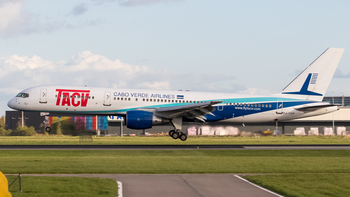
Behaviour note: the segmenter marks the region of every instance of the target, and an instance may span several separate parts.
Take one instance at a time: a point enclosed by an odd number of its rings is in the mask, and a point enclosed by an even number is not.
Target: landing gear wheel
[[[179,133],[174,131],[173,135],[172,133],[172,138],[175,139],[179,138]]]
[[[187,135],[183,133],[180,135],[180,139],[183,141],[186,141],[187,137]]]
[[[171,136],[172,138],[172,136],[175,131],[174,130],[170,130],[172,131],[169,131],[169,136]]]
[[[51,131],[51,127],[46,127],[45,130],[46,132],[50,132]]]

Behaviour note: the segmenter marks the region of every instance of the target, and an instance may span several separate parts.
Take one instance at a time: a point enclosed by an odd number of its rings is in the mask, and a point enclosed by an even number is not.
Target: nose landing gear
[[[50,132],[51,131],[51,127],[46,127],[45,130],[46,132]]]

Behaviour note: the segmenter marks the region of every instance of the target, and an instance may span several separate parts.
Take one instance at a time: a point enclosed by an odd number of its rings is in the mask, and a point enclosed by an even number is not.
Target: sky
[[[127,88],[137,88],[258,94],[273,94],[279,92],[328,47],[344,48],[346,49],[326,94],[328,96],[350,95],[350,11],[350,1],[346,0],[302,0],[247,0],[243,1],[229,0],[86,0],[64,0],[56,1],[34,0],[0,0],[0,115],[8,111],[7,102],[19,92],[29,87],[43,85],[58,85]]]

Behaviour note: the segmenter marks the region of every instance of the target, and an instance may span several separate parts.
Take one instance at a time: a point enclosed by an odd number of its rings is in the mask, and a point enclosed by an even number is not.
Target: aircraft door
[[[40,90],[40,98],[39,102],[45,104],[47,103],[47,89],[43,89],[45,88],[41,89]]]
[[[110,91],[106,91],[104,94],[104,106],[111,106],[111,92]]]
[[[276,113],[278,114],[282,114],[283,112],[283,101],[279,100],[277,100],[277,108]]]
[[[217,107],[218,111],[223,111],[224,105],[220,105]]]

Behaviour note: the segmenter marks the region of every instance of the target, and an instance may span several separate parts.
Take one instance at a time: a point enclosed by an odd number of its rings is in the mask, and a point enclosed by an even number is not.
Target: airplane
[[[319,115],[333,112],[339,109],[338,107],[322,101],[344,51],[342,48],[328,48],[278,94],[268,95],[249,95],[226,93],[218,93],[160,90],[129,89],[109,88],[83,87],[53,86],[41,86],[33,87],[23,90],[8,102],[9,107],[16,110],[35,112],[44,112],[51,116],[70,116],[75,115],[86,116],[90,115],[117,116],[124,116],[126,127],[133,129],[149,129],[153,126],[171,123],[174,128],[168,134],[175,139],[179,138],[184,142],[187,138],[186,133],[182,131],[182,122],[212,122],[217,121],[237,123],[258,123],[283,121]],[[51,132],[51,128],[46,126],[45,131]]]

